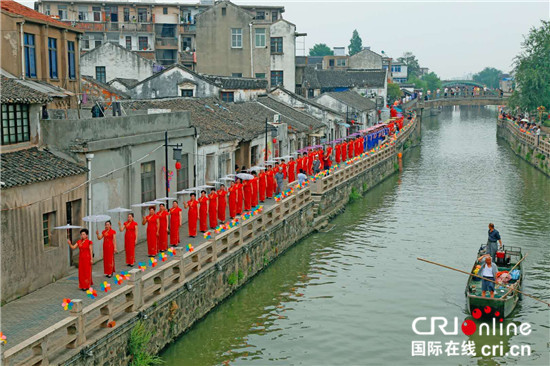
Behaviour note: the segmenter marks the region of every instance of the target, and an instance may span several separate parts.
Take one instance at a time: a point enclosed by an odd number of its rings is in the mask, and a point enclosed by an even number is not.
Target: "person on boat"
[[[489,254],[486,254],[478,258],[478,262],[482,263],[481,267],[478,272],[478,276],[479,275],[483,277],[482,282],[482,297],[486,297],[486,292],[489,291],[490,293],[490,297],[494,299],[494,283],[489,281],[496,281],[497,277],[498,267],[493,263],[492,258]]]
[[[501,249],[502,247],[502,243],[500,235],[498,231],[494,228],[494,224],[493,223],[489,223],[488,228],[489,228],[488,232],[487,251],[490,255],[494,263],[496,260],[497,245],[497,241],[499,242]]]

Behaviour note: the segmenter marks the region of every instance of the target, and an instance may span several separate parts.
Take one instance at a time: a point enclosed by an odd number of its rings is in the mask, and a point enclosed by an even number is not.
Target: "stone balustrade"
[[[399,133],[395,144],[365,156],[339,168],[329,175],[318,179],[306,187],[294,190],[292,194],[237,225],[221,233],[213,233],[211,238],[190,251],[178,250],[176,254],[163,262],[159,260],[156,267],[143,272],[139,269],[133,269],[129,271],[130,278],[106,296],[83,309],[81,300],[73,300],[74,305],[68,317],[28,339],[4,351],[2,361],[2,365],[47,365],[64,351],[78,348],[88,341],[106,335],[117,322],[124,322],[162,298],[179,289],[207,268],[222,260],[252,241],[261,233],[271,230],[291,215],[311,203],[314,195],[319,196],[396,154],[396,146],[407,138],[414,128],[416,122],[413,118]]]
[[[509,131],[520,140],[534,148],[538,148],[542,152],[550,156],[550,142],[537,138],[537,136],[533,134],[524,132],[512,121],[508,120],[501,120],[504,124],[505,128]]]

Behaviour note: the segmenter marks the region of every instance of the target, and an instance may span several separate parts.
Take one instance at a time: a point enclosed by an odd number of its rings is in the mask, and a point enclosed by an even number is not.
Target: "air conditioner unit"
[[[281,123],[281,115],[279,114],[275,114],[273,117],[273,122],[274,124],[278,124]]]

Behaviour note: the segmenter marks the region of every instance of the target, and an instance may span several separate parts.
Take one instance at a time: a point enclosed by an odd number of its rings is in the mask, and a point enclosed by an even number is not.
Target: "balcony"
[[[194,24],[180,24],[180,33],[196,34],[196,25]]]
[[[155,48],[158,49],[177,49],[178,47],[178,39],[176,38],[171,37],[167,38],[163,37],[156,37],[155,40]]]

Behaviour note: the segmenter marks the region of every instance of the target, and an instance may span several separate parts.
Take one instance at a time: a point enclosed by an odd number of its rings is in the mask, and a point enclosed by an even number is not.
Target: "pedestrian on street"
[[[186,203],[184,203],[184,208],[189,209],[188,216],[188,235],[193,238],[196,237],[197,233],[198,206],[199,204],[195,193],[190,193],[190,200]]]
[[[208,200],[209,200],[205,190],[203,190],[202,189],[200,198],[198,199],[200,207],[199,208],[199,230],[204,234],[207,230],[208,204]]]
[[[67,240],[68,244],[72,250],[79,249],[78,275],[79,281],[79,288],[84,291],[88,290],[93,284],[92,274],[93,256],[93,243],[88,238],[88,229],[84,228],[80,230],[80,239],[73,245],[70,239]]]
[[[168,249],[168,219],[169,213],[166,208],[164,203],[159,204],[159,211],[157,215],[159,219],[159,228],[158,247],[158,251],[163,252]]]
[[[119,220],[119,230],[121,233],[125,231],[125,235],[124,239],[125,243],[125,250],[126,264],[131,267],[133,267],[135,260],[135,247],[137,243],[137,231],[138,223],[134,219],[134,214],[129,212],[127,220],[123,225]]]
[[[226,214],[227,197],[226,199],[227,192],[228,193],[224,184],[220,184],[220,188],[217,192],[218,198],[218,210],[217,208],[218,216],[218,220],[222,222],[222,223],[225,222]]]
[[[217,213],[218,201],[218,196],[215,188],[212,188],[211,191],[210,195],[208,195],[208,199],[209,203],[208,202],[209,212],[208,211],[209,218],[209,225],[211,229],[215,229],[217,227],[218,219]]]
[[[159,219],[155,211],[155,206],[149,206],[149,215],[143,218],[142,225],[147,225],[147,236],[148,256],[152,257],[156,256],[157,252],[157,248],[159,229]]]
[[[279,171],[275,174],[276,188],[276,194],[280,194],[282,192],[283,188],[283,183],[284,177],[283,168],[281,167],[279,167]]]
[[[105,226],[105,230],[103,230],[101,234],[96,230],[97,240],[103,240],[103,255],[104,273],[106,277],[111,278],[113,273],[115,272],[115,259],[114,254],[118,252],[116,246],[116,231],[112,229],[111,225],[111,221],[106,221]]]
[[[179,206],[178,202],[174,199],[172,207],[170,210],[170,246],[177,246],[180,242],[179,230],[182,223],[182,210]]]

